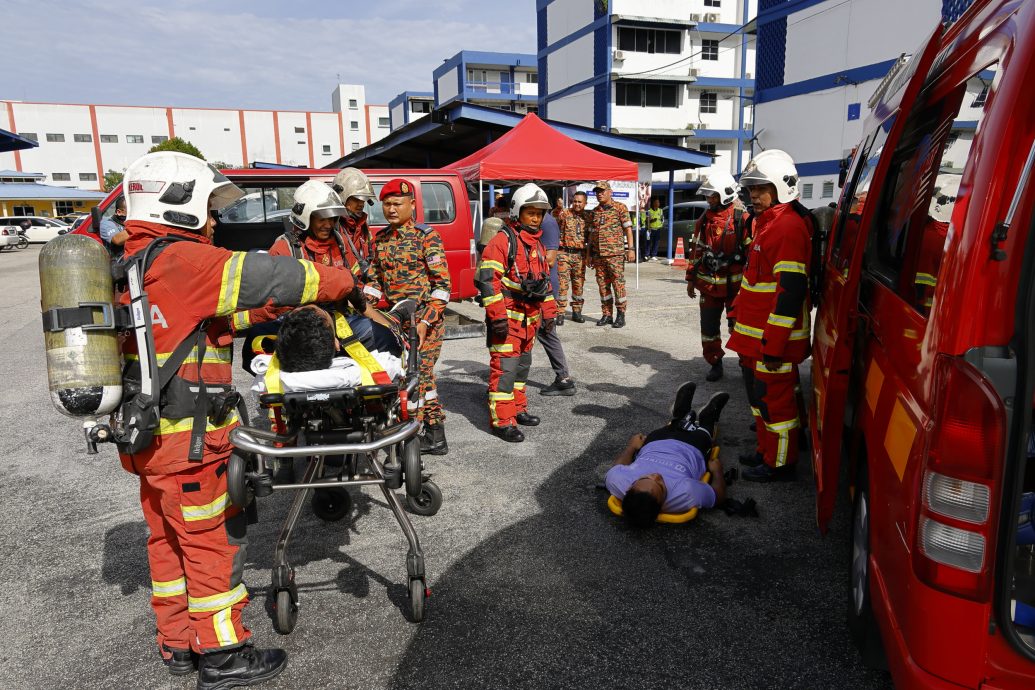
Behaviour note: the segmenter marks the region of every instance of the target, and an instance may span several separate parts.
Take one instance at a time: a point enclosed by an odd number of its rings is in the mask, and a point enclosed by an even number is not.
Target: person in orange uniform
[[[792,159],[783,151],[771,149],[760,154],[748,164],[739,182],[749,189],[755,216],[753,220],[754,235],[740,290],[734,304],[736,322],[727,347],[740,355],[744,376],[751,392],[750,401],[755,418],[758,453],[740,460],[751,466],[741,474],[745,480],[763,482],[793,479],[798,454],[800,419],[795,393],[798,378],[797,365],[810,354],[809,277],[811,254],[811,230],[806,218],[808,212],[798,202],[798,176]]]
[[[571,207],[560,212],[557,219],[560,227],[560,243],[557,259],[559,287],[557,324],[562,325],[570,287],[572,312],[572,322],[583,323],[586,319],[581,315],[585,300],[583,294],[587,259],[587,237],[592,217],[585,209],[588,194],[578,190],[572,197]]]
[[[531,366],[533,345],[539,326],[548,332],[554,328],[557,311],[550,281],[550,271],[545,248],[540,240],[542,220],[551,207],[543,189],[530,183],[517,190],[512,197],[511,217],[502,231],[496,234],[484,249],[475,280],[488,323],[487,341],[490,352],[489,411],[493,434],[508,442],[522,442],[525,436],[517,425],[537,426],[541,419],[527,412],[526,383]]]
[[[203,389],[231,385],[232,317],[238,310],[341,300],[355,289],[350,273],[304,261],[258,253],[234,252],[212,246],[214,220],[210,213],[243,196],[243,192],[204,160],[181,153],[162,152],[144,155],[125,172],[124,188],[127,196],[126,257],[138,256],[157,238],[174,237],[180,240],[163,245],[144,275],[143,288],[149,300],[154,344],[159,363],[168,360],[181,344],[197,342],[176,373],[186,385],[167,387],[153,441],[133,453],[119,452],[123,468],[139,476],[142,510],[150,531],[147,547],[152,581],[152,605],[157,617],[159,652],[173,675],[186,675],[193,670],[192,654],[200,654],[198,689],[254,685],[282,671],[288,658],[283,650],[254,648],[240,617],[249,595],[242,580],[246,541],[246,516],[230,504],[227,492],[227,462],[233,448],[228,437],[239,421],[236,411],[221,409],[217,398],[181,392],[204,381]],[[140,361],[135,338],[122,345],[127,362]],[[196,420],[204,420],[204,429],[195,429]]]
[[[692,299],[700,292],[700,325],[703,355],[711,368],[705,378],[711,383],[723,377],[722,360],[725,354],[721,342],[720,322],[725,309],[729,328],[732,333],[735,321],[732,310],[732,304],[739,290],[750,237],[748,232],[746,214],[738,214],[733,203],[737,196],[738,186],[729,173],[717,173],[708,177],[697,192],[709,202],[709,208],[698,223],[697,237],[691,251],[686,272],[687,294]]]
[[[613,200],[611,187],[608,181],[597,181],[593,188],[599,204],[593,210],[588,242],[601,300],[602,316],[597,322],[597,326],[611,325],[614,329],[626,326],[625,316],[627,305],[624,265],[626,261],[633,262],[635,257],[632,223],[628,209],[624,204]]]
[[[445,414],[438,394],[434,368],[441,353],[444,330],[444,313],[451,295],[451,286],[445,251],[441,237],[432,226],[414,223],[414,185],[406,179],[397,178],[385,183],[379,195],[388,225],[374,237],[371,256],[373,276],[382,301],[389,309],[407,297],[418,302],[417,329],[420,340],[420,363],[419,400],[409,402],[424,425],[424,431],[420,438],[421,453],[443,456],[449,452],[444,429]]]

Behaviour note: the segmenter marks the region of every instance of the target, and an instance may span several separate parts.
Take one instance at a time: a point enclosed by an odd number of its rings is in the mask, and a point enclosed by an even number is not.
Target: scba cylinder
[[[39,256],[39,272],[49,387],[52,402],[61,413],[74,417],[106,415],[115,410],[122,397],[121,370],[122,363],[114,320],[113,287],[109,254],[101,244],[86,236],[67,234],[46,243]]]

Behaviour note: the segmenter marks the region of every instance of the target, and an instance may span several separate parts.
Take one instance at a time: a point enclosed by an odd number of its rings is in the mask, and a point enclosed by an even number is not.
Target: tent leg
[[[668,203],[669,212],[668,223],[668,237],[667,256],[670,266],[674,255],[673,237],[674,233],[674,170],[669,170]]]
[[[478,205],[479,215],[482,222],[486,219],[484,215],[485,203],[483,185],[483,181],[479,178],[478,187]],[[480,225],[476,232],[480,233]]]
[[[637,189],[636,198],[636,203],[634,206],[636,221],[634,225],[635,269],[635,288],[638,290],[640,286],[639,278],[640,270],[640,259],[641,255],[640,246],[640,219],[639,196]]]

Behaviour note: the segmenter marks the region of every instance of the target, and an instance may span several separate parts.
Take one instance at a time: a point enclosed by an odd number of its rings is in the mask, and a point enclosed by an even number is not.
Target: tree
[[[179,137],[174,137],[152,147],[147,153],[163,151],[174,151],[183,153],[197,157],[205,161],[205,158],[199,149],[190,142]]]
[[[123,179],[124,173],[111,169],[110,169],[104,174],[103,185],[103,190],[107,192],[111,191],[121,183]]]

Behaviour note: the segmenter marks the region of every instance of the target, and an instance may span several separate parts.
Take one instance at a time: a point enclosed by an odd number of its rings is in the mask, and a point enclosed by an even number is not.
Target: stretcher
[[[696,506],[683,513],[659,513],[655,522],[666,524],[680,524],[688,522],[694,519],[698,514],[699,508]],[[623,514],[621,500],[614,495],[610,495],[607,502],[607,506],[612,513],[620,518]],[[718,458],[720,447],[716,445],[710,450],[708,461]],[[711,476],[710,472],[706,470],[702,476],[700,481],[707,483],[710,481]]]
[[[424,555],[415,531],[395,490],[405,486],[407,508],[419,515],[434,515],[441,505],[442,494],[422,465],[418,435],[420,425],[407,402],[416,393],[418,380],[418,347],[412,308],[402,315],[409,323],[404,351],[405,366],[401,377],[393,382],[367,373],[359,386],[279,392],[270,387],[259,398],[261,408],[277,410],[284,425],[271,431],[243,425],[233,430],[230,437],[235,449],[228,464],[228,491],[231,502],[243,508],[275,491],[296,491],[276,544],[272,572],[271,592],[274,603],[274,629],[287,635],[295,628],[299,609],[295,572],[287,558],[287,546],[309,494],[315,514],[325,521],[340,521],[351,513],[352,499],[348,489],[366,486],[378,486],[409,544],[406,560],[411,617],[415,623],[424,620],[426,598],[431,594],[426,585]],[[305,472],[291,483],[272,483],[272,465],[280,458],[306,458]],[[271,381],[280,374],[274,366],[266,381]],[[377,365],[366,359],[365,370],[377,369]],[[364,356],[345,347],[359,361]]]

